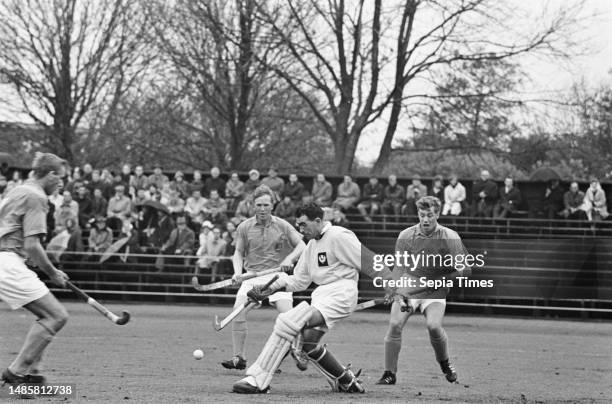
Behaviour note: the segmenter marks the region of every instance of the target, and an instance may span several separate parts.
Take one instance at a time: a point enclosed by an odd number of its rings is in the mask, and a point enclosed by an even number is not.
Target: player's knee
[[[404,323],[403,319],[395,318],[391,317],[390,319],[389,326],[389,332],[395,334],[401,334],[405,321]]]
[[[64,327],[67,323],[69,318],[69,315],[66,309],[62,306],[61,309],[57,310],[53,315],[51,319],[52,320],[53,328],[57,331],[58,331]]]
[[[428,330],[430,334],[441,334],[442,330],[442,323],[440,319],[427,319],[426,325]]]

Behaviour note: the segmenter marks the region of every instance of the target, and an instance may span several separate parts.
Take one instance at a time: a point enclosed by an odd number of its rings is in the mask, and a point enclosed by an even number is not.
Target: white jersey
[[[326,285],[339,280],[346,280],[353,281],[357,285],[361,268],[362,245],[354,233],[346,228],[335,226],[328,222],[323,226],[321,239],[310,240],[297,263],[293,274],[286,279],[286,291],[303,291],[313,282],[318,285]]]

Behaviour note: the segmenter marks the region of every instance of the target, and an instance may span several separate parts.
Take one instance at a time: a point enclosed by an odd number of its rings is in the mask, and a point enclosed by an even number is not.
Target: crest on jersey
[[[318,266],[329,266],[327,257],[326,252],[321,252],[319,253],[318,254]]]

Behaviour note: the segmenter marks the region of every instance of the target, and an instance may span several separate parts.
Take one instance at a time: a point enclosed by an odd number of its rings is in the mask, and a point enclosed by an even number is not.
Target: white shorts
[[[440,303],[444,305],[445,308],[446,304],[446,299],[409,299],[409,304],[416,313],[417,308],[420,308],[421,313],[424,313],[426,308],[433,303]]]
[[[312,297],[311,306],[317,309],[322,315],[326,323],[327,328],[331,329],[336,322],[349,316],[354,310],[357,304],[358,298],[358,292],[357,283],[353,280],[341,279],[328,284],[319,286],[312,292],[311,299]]]
[[[0,252],[0,299],[5,302],[14,310],[19,308],[46,295],[49,291],[46,285],[40,280],[35,272],[27,268],[22,257],[12,252]]]
[[[247,292],[251,290],[253,286],[258,285],[262,285],[266,283],[278,274],[272,273],[263,276],[249,279],[243,281],[237,293],[236,297],[236,301],[246,301],[247,297]],[[280,300],[288,300],[293,301],[293,297],[291,292],[277,292],[269,296],[270,304]]]

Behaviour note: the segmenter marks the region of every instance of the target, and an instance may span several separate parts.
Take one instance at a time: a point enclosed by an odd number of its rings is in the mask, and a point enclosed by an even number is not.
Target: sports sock
[[[352,377],[345,369],[330,351],[324,346],[319,345],[307,354],[312,360],[317,362],[319,366],[333,377],[336,378],[340,377],[337,381],[343,384],[346,384],[352,381]]]
[[[389,330],[384,340],[385,358],[385,370],[390,371],[395,374],[397,373],[398,358],[401,348],[402,337],[401,334],[396,335]]]
[[[437,361],[441,362],[449,359],[448,350],[448,339],[445,330],[443,328],[436,330],[429,330],[430,340],[431,344],[434,350]]]
[[[30,329],[27,335],[23,346],[17,357],[8,368],[12,372],[19,375],[23,375],[27,373],[30,366],[40,359],[44,350],[52,340],[55,334],[39,321],[36,321]]]
[[[247,335],[248,329],[246,320],[235,320],[232,324],[232,338],[234,351],[234,355],[238,355],[242,357],[242,358],[246,358],[245,351],[245,346]]]

